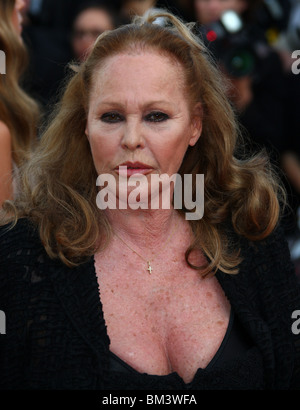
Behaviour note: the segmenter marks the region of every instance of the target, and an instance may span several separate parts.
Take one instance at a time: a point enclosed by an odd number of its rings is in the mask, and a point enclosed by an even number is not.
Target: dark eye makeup
[[[112,123],[112,124],[120,122],[124,120],[125,118],[123,115],[118,112],[113,111],[111,112],[107,112],[101,115],[100,120],[106,123]],[[170,118],[169,117],[166,113],[158,111],[153,111],[144,116],[144,120],[148,122],[161,122],[165,121]]]
[[[122,115],[117,112],[109,112],[105,113],[100,117],[101,121],[108,123],[116,123],[121,121],[125,118]]]
[[[154,111],[156,112],[152,112],[146,115],[145,118],[147,121],[154,122],[161,122],[166,121],[169,117],[168,115],[164,113],[159,111]]]

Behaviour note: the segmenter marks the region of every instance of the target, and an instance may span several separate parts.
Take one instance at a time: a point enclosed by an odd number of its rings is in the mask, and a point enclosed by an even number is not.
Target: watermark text
[[[300,50],[294,50],[292,54],[292,59],[297,59],[292,63],[292,67],[291,67],[293,74],[297,75],[298,74],[300,73]]]
[[[4,51],[2,50],[0,50],[0,74],[6,74],[6,56]]]
[[[134,210],[141,209],[170,209],[172,202],[174,209],[184,209],[192,212],[185,212],[185,219],[190,220],[198,220],[202,218],[204,213],[204,174],[198,174],[194,176],[186,173],[183,177],[179,174],[174,174],[170,176],[167,174],[152,174],[148,177],[145,175],[137,173],[128,177],[121,176],[126,174],[126,167],[119,167],[122,171],[117,181],[113,174],[102,174],[98,176],[96,184],[100,189],[97,195],[96,201],[98,208],[102,210],[109,209],[130,209]]]
[[[295,320],[292,324],[292,325],[291,329],[293,334],[298,335],[300,332],[300,310],[297,310],[293,311],[291,316],[293,320],[294,318]]]
[[[1,310],[0,311],[0,334],[6,334],[6,317],[5,313]]]

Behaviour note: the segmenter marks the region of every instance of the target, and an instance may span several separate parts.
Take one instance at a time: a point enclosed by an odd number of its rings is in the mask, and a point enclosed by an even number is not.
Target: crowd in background
[[[26,5],[23,9],[23,29],[22,36],[29,52],[30,62],[24,86],[33,99],[39,102],[45,120],[58,98],[61,87],[68,73],[68,66],[71,61],[82,62],[86,57],[92,44],[101,33],[129,22],[135,14],[141,15],[151,8],[166,8],[184,20],[190,22],[198,22],[195,31],[204,41],[215,56],[230,84],[228,95],[235,107],[245,134],[245,152],[236,154],[242,156],[250,151],[263,148],[268,151],[273,164],[279,169],[279,173],[287,190],[289,207],[285,211],[283,221],[296,269],[300,269],[297,264],[300,259],[300,237],[297,216],[300,203],[300,136],[299,125],[300,103],[300,76],[293,72],[292,67],[295,61],[292,57],[292,51],[300,49],[300,0],[275,0],[271,1],[255,0],[161,0],[106,0],[91,1],[85,0],[26,0]],[[230,22],[220,21],[226,8],[235,11],[243,26],[235,33],[231,32]],[[223,33],[219,32],[221,26]]]

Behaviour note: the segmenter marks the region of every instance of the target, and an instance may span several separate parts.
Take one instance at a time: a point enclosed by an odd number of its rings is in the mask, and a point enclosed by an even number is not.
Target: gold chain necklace
[[[137,255],[143,260],[147,263],[147,270],[149,273],[150,274],[152,273],[153,269],[151,265],[151,260],[147,260],[129,245],[115,232],[114,232],[117,238],[123,242],[129,249]],[[171,234],[175,228],[176,226],[177,228],[177,222],[174,227],[171,231],[169,235],[169,237],[162,249],[159,251],[162,251],[167,245],[171,237]],[[155,255],[154,256],[155,258]]]

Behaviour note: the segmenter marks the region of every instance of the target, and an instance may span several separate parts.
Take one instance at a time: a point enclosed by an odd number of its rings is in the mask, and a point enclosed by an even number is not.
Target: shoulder
[[[241,253],[242,259],[239,272],[234,280],[237,289],[241,289],[245,297],[263,306],[262,310],[268,311],[272,310],[278,313],[278,309],[282,310],[279,314],[289,312],[289,317],[294,310],[300,306],[300,284],[295,272],[295,268],[291,258],[288,244],[282,228],[279,225],[269,236],[262,240],[253,242],[245,240],[241,240]]]
[[[37,228],[26,218],[20,218],[14,226],[10,223],[0,227],[0,280],[26,277],[27,272],[36,270],[43,271],[41,262],[47,260],[47,255],[39,237]]]
[[[284,388],[292,383],[299,385],[300,381],[299,376],[292,376],[292,366],[299,372],[300,366],[300,340],[298,334],[294,334],[292,330],[294,312],[299,312],[300,302],[300,288],[293,263],[290,257],[289,247],[282,228],[278,226],[270,235],[263,240],[256,242],[245,242],[241,248],[243,256],[243,261],[240,267],[240,271],[236,276],[235,283],[232,287],[234,292],[238,295],[239,300],[236,304],[239,312],[244,312],[243,320],[252,331],[267,355],[275,357],[277,371],[274,370],[274,363],[269,362],[270,372],[274,373],[276,385]]]
[[[6,124],[2,121],[0,119],[0,143],[1,145],[6,144],[11,142],[11,134],[10,130]]]
[[[26,319],[29,307],[36,303],[37,305],[43,301],[52,289],[48,273],[48,260],[47,255],[38,235],[37,231],[31,223],[26,219],[22,217],[13,227],[9,224],[0,227],[0,310],[3,310],[10,319],[12,326],[19,326],[14,321],[13,317],[17,317]]]
[[[19,282],[28,281],[28,284],[44,282],[44,279],[51,279],[69,272],[73,269],[67,266],[58,258],[50,258],[41,240],[38,227],[29,218],[19,218],[16,224],[10,223],[0,226],[0,289],[1,287],[1,281],[15,281]],[[78,268],[84,270],[84,263],[82,268],[80,264]],[[89,258],[89,263],[94,259]]]
[[[11,149],[12,139],[10,130],[9,129],[5,123],[0,120],[0,159],[2,156],[2,159],[8,156],[6,155],[9,155],[10,157]]]
[[[38,228],[29,220],[25,218],[20,218],[14,226],[8,224],[0,227],[0,309],[12,315],[12,312],[25,312],[30,308],[39,309],[42,303],[57,303],[56,295],[54,291],[54,275],[65,277],[66,266],[59,260],[52,260],[47,253],[40,239]]]
[[[264,239],[259,241],[243,241],[241,248],[245,261],[254,263],[257,267],[259,272],[261,273],[270,271],[270,266],[275,271],[284,274],[285,271],[294,272],[294,270],[290,255],[290,251],[288,245],[287,240],[285,236],[284,231],[280,225],[278,225],[271,234]]]
[[[253,296],[260,294],[264,297],[266,291],[271,292],[271,289],[279,294],[288,290],[295,294],[295,298],[300,302],[299,289],[298,281],[295,272],[295,268],[290,256],[290,250],[282,227],[278,225],[271,234],[262,240],[256,241],[251,241],[236,234],[231,230],[229,234],[231,245],[236,249],[240,249],[241,262],[239,266],[239,273],[236,275],[226,275],[220,274],[220,278],[232,285],[242,289],[246,294],[250,292]]]
[[[17,220],[16,224],[12,223],[8,223],[4,225],[0,226],[0,255],[5,254],[8,249],[15,250],[24,246],[25,241],[29,246],[34,245],[41,244],[37,230],[33,223],[32,223],[26,218],[21,218]]]

